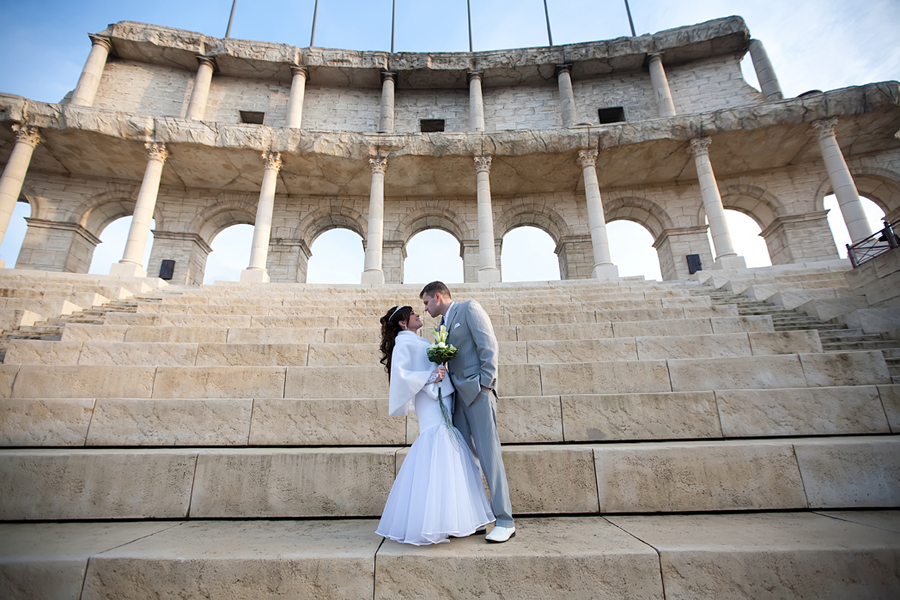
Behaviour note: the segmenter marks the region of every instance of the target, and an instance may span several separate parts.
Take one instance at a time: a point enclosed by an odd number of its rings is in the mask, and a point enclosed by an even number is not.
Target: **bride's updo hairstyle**
[[[380,319],[382,337],[380,345],[380,350],[382,354],[381,363],[385,365],[385,369],[390,381],[391,363],[391,358],[397,334],[402,330],[399,323],[402,321],[408,322],[409,318],[413,311],[412,306],[395,306],[388,310],[386,314]]]

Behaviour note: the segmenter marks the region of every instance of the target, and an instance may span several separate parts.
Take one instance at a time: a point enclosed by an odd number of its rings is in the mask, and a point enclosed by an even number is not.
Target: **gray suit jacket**
[[[457,393],[457,397],[463,400],[467,406],[471,404],[478,395],[482,386],[494,389],[497,383],[498,361],[498,345],[489,316],[477,301],[467,301],[455,304],[445,321],[448,330],[448,342],[457,348],[457,356],[447,364],[448,373]]]

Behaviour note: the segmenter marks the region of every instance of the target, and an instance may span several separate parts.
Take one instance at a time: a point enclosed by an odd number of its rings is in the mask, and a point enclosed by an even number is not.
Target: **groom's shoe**
[[[514,526],[511,527],[495,526],[489,534],[487,534],[485,538],[487,542],[498,543],[506,542],[507,541],[516,535]]]

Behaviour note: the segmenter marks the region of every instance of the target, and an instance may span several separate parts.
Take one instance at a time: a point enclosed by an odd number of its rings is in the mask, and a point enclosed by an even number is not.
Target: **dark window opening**
[[[620,106],[616,107],[600,108],[598,111],[600,124],[612,123],[625,121],[624,108]]]
[[[445,131],[445,119],[421,119],[420,122],[420,128],[421,132],[441,132]]]
[[[247,124],[263,124],[265,114],[264,112],[250,111],[245,111],[241,110],[240,113],[241,118],[241,122]]]

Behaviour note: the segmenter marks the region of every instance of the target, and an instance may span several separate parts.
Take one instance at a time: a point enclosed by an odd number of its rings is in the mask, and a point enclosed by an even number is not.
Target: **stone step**
[[[880,341],[869,340],[855,341],[851,339],[835,342],[822,344],[823,350],[831,352],[836,351],[865,350],[872,350],[891,349],[900,347],[900,341],[894,340],[878,340]]]
[[[315,598],[325,600],[408,598],[536,598],[562,600],[763,597],[795,596],[828,599],[897,597],[900,593],[896,564],[900,557],[900,513],[886,510],[652,516],[519,518],[516,538],[503,545],[487,544],[481,536],[452,539],[447,543],[425,548],[401,544],[376,536],[377,520],[184,521],[0,524],[0,534],[6,542],[0,550],[0,596],[11,598],[118,598],[143,599],[190,597]]]
[[[900,436],[894,435],[848,437],[575,445],[503,446],[503,452],[512,503],[516,515],[611,514],[785,510],[816,508],[879,508],[900,506]],[[0,498],[0,520],[153,519],[379,517],[396,473],[408,449],[404,447],[362,447],[352,448],[16,449],[0,450],[0,476],[5,492]]]

